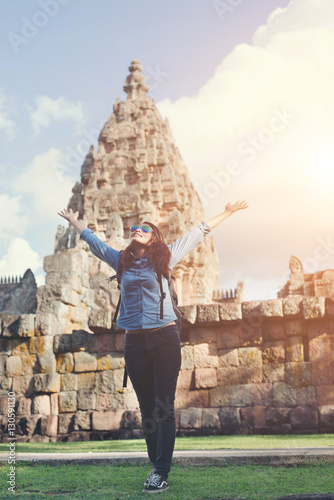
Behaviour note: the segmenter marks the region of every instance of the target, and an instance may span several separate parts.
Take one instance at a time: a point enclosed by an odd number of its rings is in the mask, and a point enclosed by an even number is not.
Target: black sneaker
[[[169,488],[168,482],[161,476],[157,473],[153,472],[148,483],[142,492],[143,493],[152,494],[162,492],[168,490]]]
[[[150,482],[151,478],[155,473],[155,469],[153,468],[151,472],[150,470],[150,472],[147,479],[144,483],[144,486],[147,486]]]

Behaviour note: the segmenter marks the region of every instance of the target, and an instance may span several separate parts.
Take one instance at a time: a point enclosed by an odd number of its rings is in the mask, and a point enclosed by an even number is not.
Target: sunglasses
[[[139,226],[141,225],[132,225],[130,229],[131,232],[135,232],[136,230],[141,229],[144,233],[148,233],[154,230],[149,226],[147,225]]]

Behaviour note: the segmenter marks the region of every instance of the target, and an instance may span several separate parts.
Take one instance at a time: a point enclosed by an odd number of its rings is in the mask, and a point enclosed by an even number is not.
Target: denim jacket
[[[129,269],[123,269],[121,283],[121,304],[117,323],[119,327],[129,330],[152,328],[163,326],[177,319],[174,312],[168,287],[168,281],[162,275],[162,284],[165,297],[163,304],[163,319],[160,319],[160,308],[161,296],[159,282],[153,264],[145,256],[141,258],[135,258],[133,266]],[[200,243],[211,229],[206,222],[202,222],[193,229],[172,243],[168,245],[171,255],[170,270]],[[120,252],[114,249],[98,238],[88,227],[80,233],[80,238],[88,244],[93,254],[105,262],[117,272]]]

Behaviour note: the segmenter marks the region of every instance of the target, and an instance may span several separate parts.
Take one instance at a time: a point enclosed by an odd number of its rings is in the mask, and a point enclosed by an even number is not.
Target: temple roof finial
[[[139,97],[143,97],[147,92],[149,88],[145,81],[145,77],[142,73],[143,68],[138,60],[134,59],[131,63],[129,68],[130,74],[126,79],[124,86],[124,90],[128,95],[127,99],[136,99]]]

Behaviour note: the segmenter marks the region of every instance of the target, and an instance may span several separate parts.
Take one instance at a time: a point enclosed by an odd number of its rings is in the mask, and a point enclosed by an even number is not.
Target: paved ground
[[[236,464],[240,465],[253,464],[263,464],[278,465],[311,463],[322,461],[330,462],[334,463],[334,447],[323,447],[321,448],[268,449],[250,450],[205,450],[183,451],[174,451],[173,459],[174,463],[179,463],[185,465],[219,465]],[[47,463],[55,465],[60,462],[73,463],[108,464],[133,463],[142,463],[148,461],[147,452],[85,452],[83,453],[16,453],[16,460],[43,463]],[[7,454],[1,452],[0,461],[7,461]]]

